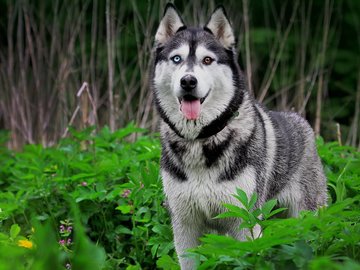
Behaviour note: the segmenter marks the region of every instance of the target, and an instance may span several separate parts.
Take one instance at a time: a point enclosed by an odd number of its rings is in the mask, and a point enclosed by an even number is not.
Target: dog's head
[[[235,39],[232,28],[223,8],[219,7],[214,11],[206,25],[202,28],[187,27],[173,5],[168,3],[155,36],[155,50],[153,84],[155,99],[155,103],[162,118],[179,136],[189,139],[204,138],[212,136],[222,129],[233,116],[239,107],[243,96],[243,85],[234,50]]]

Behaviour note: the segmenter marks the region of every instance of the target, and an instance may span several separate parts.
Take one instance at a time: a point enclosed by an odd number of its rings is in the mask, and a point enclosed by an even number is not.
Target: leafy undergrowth
[[[96,134],[92,128],[79,132],[71,129],[71,138],[62,140],[56,147],[44,148],[38,145],[28,145],[20,152],[13,152],[0,145],[0,269],[137,269],[179,269],[173,244],[169,216],[163,204],[164,199],[159,174],[160,143],[158,137],[147,135],[146,131],[130,126],[112,133],[106,127]],[[240,242],[225,236],[207,235],[202,238],[202,245],[187,254],[195,259],[200,269],[360,269],[360,211],[359,207],[360,175],[360,154],[355,149],[319,140],[318,147],[329,182],[329,206],[325,209],[320,209],[318,213],[302,212],[300,218],[282,219],[258,219],[259,215],[270,218],[276,201],[271,201],[261,209],[251,209],[257,197],[247,199],[239,190],[237,195],[245,207],[241,210],[228,205],[229,212],[222,216],[236,215],[244,220],[243,226],[250,229],[258,223],[263,226],[262,238]],[[0,135],[0,144],[5,145],[6,133]],[[138,138],[131,144],[129,137],[135,138],[135,132]]]

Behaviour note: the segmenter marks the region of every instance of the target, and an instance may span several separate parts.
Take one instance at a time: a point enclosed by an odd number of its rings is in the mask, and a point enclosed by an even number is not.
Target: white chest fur
[[[183,182],[178,181],[165,171],[162,171],[162,175],[164,187],[164,191],[167,197],[171,211],[177,216],[189,221],[201,219],[205,219],[210,222],[213,217],[224,211],[223,203],[229,203],[239,205],[239,202],[231,195],[236,194],[236,187],[245,191],[249,198],[255,190],[256,186],[256,173],[254,167],[248,166],[232,181],[219,181],[219,176],[221,171],[218,167],[209,169],[204,167],[186,170],[187,176],[187,180]]]

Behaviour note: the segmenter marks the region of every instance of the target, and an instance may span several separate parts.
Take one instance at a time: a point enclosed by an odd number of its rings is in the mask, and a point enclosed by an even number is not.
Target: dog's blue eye
[[[180,63],[182,60],[181,56],[177,55],[174,56],[170,59],[176,64]]]

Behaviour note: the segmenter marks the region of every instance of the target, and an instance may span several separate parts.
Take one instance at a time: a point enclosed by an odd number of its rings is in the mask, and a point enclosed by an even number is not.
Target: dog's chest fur
[[[209,228],[219,229],[221,226],[218,220],[211,219],[226,209],[221,204],[226,203],[239,204],[232,195],[236,192],[236,188],[240,188],[250,195],[254,192],[256,186],[255,182],[256,176],[254,166],[248,166],[241,171],[234,181],[222,181],[222,176],[229,166],[229,158],[235,150],[235,145],[231,130],[227,130],[220,135],[207,140],[198,140],[185,142],[173,134],[168,133],[165,126],[163,132],[162,179],[163,177],[164,190],[167,195],[170,208],[176,216],[180,216],[185,220],[205,223]],[[173,176],[177,174],[179,175],[178,180]]]

